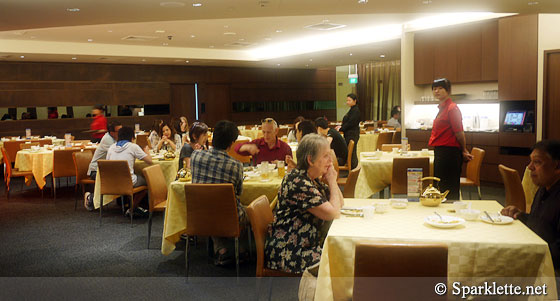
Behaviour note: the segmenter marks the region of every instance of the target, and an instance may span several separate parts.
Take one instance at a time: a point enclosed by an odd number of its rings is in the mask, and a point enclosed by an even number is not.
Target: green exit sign
[[[352,84],[357,84],[358,82],[358,78],[349,78],[349,83]]]

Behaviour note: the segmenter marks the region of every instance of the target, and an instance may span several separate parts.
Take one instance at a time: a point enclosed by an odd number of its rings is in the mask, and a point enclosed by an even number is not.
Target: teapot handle
[[[422,180],[420,181],[430,180],[434,180],[438,182],[440,181],[440,178],[436,177],[424,177],[420,179]]]

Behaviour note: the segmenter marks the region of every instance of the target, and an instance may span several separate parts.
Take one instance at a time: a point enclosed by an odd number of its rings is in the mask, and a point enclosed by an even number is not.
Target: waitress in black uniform
[[[358,164],[358,160],[356,152],[357,146],[358,141],[360,136],[360,130],[359,126],[361,119],[360,111],[357,105],[357,96],[351,92],[347,97],[346,103],[350,108],[346,115],[344,116],[342,121],[342,125],[335,128],[343,133],[347,146],[348,146],[350,140],[354,140],[354,149],[352,153],[351,168],[355,168]]]

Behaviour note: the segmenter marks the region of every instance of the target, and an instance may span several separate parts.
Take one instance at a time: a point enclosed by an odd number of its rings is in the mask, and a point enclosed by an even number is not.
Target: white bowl
[[[387,212],[389,208],[389,204],[386,202],[379,202],[374,204],[376,214],[377,213],[383,213]]]
[[[465,219],[470,221],[477,220],[480,214],[480,210],[472,209],[463,209],[459,210],[459,215],[463,217]]]
[[[408,200],[404,199],[392,199],[391,202],[391,206],[394,208],[398,209],[402,209],[407,208],[408,204]]]

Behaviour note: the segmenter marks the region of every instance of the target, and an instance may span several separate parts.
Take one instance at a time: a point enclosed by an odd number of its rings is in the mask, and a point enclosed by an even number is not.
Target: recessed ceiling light
[[[155,33],[165,33],[165,30],[156,30]]]
[[[210,45],[209,48],[214,48],[214,46],[212,45]]]
[[[276,33],[281,33],[283,31],[281,30],[276,30]]]
[[[77,60],[77,58],[75,57],[70,58],[73,60]]]
[[[380,58],[385,58],[385,56],[386,55],[382,54],[381,53]]]
[[[200,3],[193,3],[192,6],[195,7],[200,7],[203,5]]]
[[[143,59],[140,61],[145,62],[146,62],[146,59]]]
[[[310,60],[309,58],[309,61],[313,61],[312,57]]]
[[[352,56],[354,54],[351,53],[348,55]]]
[[[114,32],[112,30],[108,30],[109,34],[110,33]]]
[[[197,36],[193,35],[190,35],[191,38],[195,38]]]
[[[167,8],[176,8],[185,6],[185,4],[181,2],[162,2],[161,1],[160,6]]]
[[[224,28],[229,28],[229,25],[224,25]]]
[[[93,42],[93,39],[89,38],[91,39],[86,40],[89,42]]]
[[[279,64],[278,62],[277,66],[281,66],[280,62]]]
[[[241,38],[237,40],[241,41],[245,41],[245,39],[243,38]]]
[[[169,43],[164,43],[166,42],[162,43],[163,46],[167,46],[168,44]]]
[[[81,10],[78,8],[67,8],[66,11],[71,12],[78,12]]]
[[[22,56],[19,57],[23,59],[26,57],[22,55]]]
[[[236,33],[234,32],[225,32],[222,34],[227,35],[236,35]]]
[[[269,37],[265,37],[264,40],[269,41],[271,41],[273,39]]]
[[[432,3],[432,0],[423,0],[422,3],[422,4],[427,5]]]
[[[367,4],[368,2],[368,0],[358,0],[358,4]]]
[[[531,1],[533,2],[528,2],[528,5],[532,6],[533,5],[537,5],[540,3],[536,1]]]
[[[189,60],[184,61],[187,63],[189,63]]]

